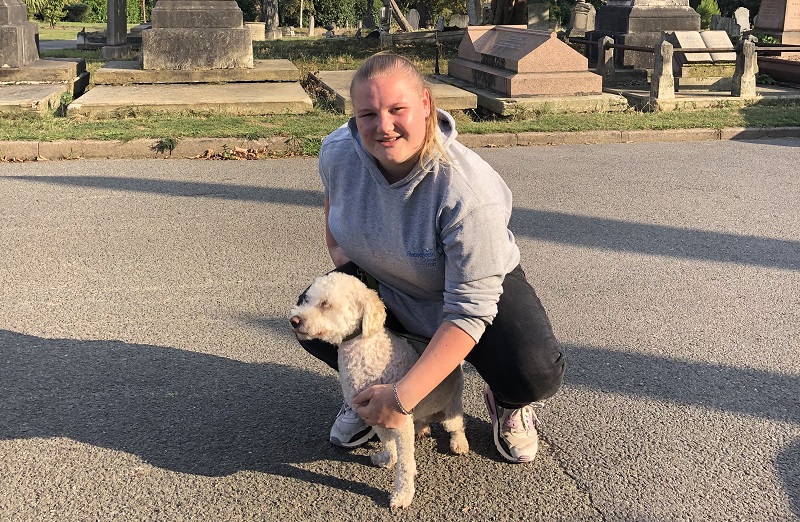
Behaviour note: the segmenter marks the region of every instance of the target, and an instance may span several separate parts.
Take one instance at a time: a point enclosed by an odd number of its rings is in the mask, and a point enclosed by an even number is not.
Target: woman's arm
[[[341,248],[331,234],[328,222],[330,207],[328,197],[324,197],[325,230],[325,239],[329,254],[334,264],[338,268],[351,260],[343,253]]]
[[[460,364],[475,345],[474,339],[468,334],[453,323],[445,321],[438,329],[420,358],[403,378],[396,383],[398,397],[404,409],[410,411]],[[371,386],[354,397],[354,402],[358,405],[355,412],[369,425],[377,425],[387,428],[397,428],[402,424],[404,415],[399,411],[391,384]]]

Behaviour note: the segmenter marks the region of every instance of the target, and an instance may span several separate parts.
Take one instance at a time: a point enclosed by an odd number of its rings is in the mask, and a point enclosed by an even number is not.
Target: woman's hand
[[[399,428],[405,421],[405,415],[400,412],[397,406],[392,385],[385,384],[371,386],[362,391],[354,397],[353,401],[356,406],[355,410],[358,415],[364,420],[367,425],[374,426],[376,425],[384,428],[393,429]]]

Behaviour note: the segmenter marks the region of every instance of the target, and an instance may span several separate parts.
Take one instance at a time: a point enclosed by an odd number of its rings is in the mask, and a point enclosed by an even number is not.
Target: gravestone
[[[142,32],[141,67],[146,70],[192,70],[215,69],[253,68],[252,42],[249,30],[243,26],[243,13],[234,0],[158,0],[151,13],[152,29]]]
[[[60,105],[62,93],[67,93],[75,97],[81,96],[89,83],[89,74],[86,70],[86,61],[82,59],[40,60],[36,42],[38,29],[36,24],[28,21],[26,4],[19,0],[0,0],[0,105],[4,110],[44,113]]]
[[[740,28],[742,32],[750,30],[750,10],[744,7],[739,7],[734,11],[734,15],[733,17]]]
[[[279,25],[279,16],[277,0],[264,0],[262,4],[262,10],[265,23],[265,40],[277,40],[281,35],[281,31]]]
[[[533,30],[550,31],[549,3],[529,2],[527,5],[527,28]]]
[[[106,45],[101,48],[101,56],[107,60],[118,59],[129,56],[132,47],[128,44],[127,37],[127,6],[125,0],[109,0],[107,3]]]
[[[730,37],[737,37],[741,35],[742,31],[741,27],[734,18],[719,16],[721,15],[712,15],[710,27],[713,30],[721,30],[726,32]]]
[[[784,44],[800,44],[800,0],[762,0],[752,33],[765,34],[776,37]],[[797,56],[796,53],[782,53],[782,57],[791,54]]]
[[[420,13],[415,9],[410,9],[407,14],[406,18],[412,29],[415,31],[419,30],[420,20]]]
[[[467,0],[467,13],[469,20],[469,25],[482,25],[482,11],[481,0]]]
[[[444,19],[441,15],[437,18],[436,27],[436,31],[442,32],[444,29]]]
[[[663,31],[700,31],[700,15],[689,6],[689,0],[608,0],[607,5],[598,12],[594,30],[587,33],[587,38],[595,42],[605,36],[611,36],[617,44],[652,48],[661,41]],[[615,57],[617,66],[648,69],[653,67],[654,54],[650,52],[641,52],[625,50],[617,50]],[[594,50],[595,46],[587,46],[587,49]]]
[[[571,10],[570,20],[568,34],[569,37],[577,37],[581,38],[585,36],[587,32],[594,30],[596,15],[596,11],[593,5],[583,0],[578,0]]]
[[[27,5],[21,0],[0,0],[0,67],[20,68],[35,61],[39,58],[36,42],[38,31],[36,23],[27,21]]]
[[[467,28],[469,25],[469,19],[467,15],[461,14],[454,14],[450,16],[449,25],[450,27]]]
[[[589,71],[587,59],[558,38],[556,33],[529,30],[522,26],[475,26],[467,29],[458,51],[458,57],[448,61],[448,75],[478,86],[490,89],[502,95],[515,97],[536,96],[568,96],[598,94],[602,93],[602,77]]]
[[[735,70],[736,56],[732,42],[725,31],[713,30],[704,31],[680,31],[668,32],[664,33],[664,39],[673,45],[676,50],[682,48],[704,49],[729,49],[729,52],[691,53],[683,53],[675,52],[672,63],[676,86],[680,90],[692,89],[711,90],[729,90]]]

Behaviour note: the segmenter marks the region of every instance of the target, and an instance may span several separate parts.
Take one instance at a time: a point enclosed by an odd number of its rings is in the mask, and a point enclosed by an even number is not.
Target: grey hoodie
[[[512,207],[512,194],[496,171],[475,153],[457,142],[454,119],[447,113],[439,110],[439,138],[452,162],[444,161],[437,155],[396,183],[389,184],[378,168],[375,159],[361,145],[354,118],[324,139],[319,156],[319,168],[325,195],[329,200],[329,229],[345,255],[379,281],[381,299],[409,332],[431,338],[443,321],[450,321],[465,331],[477,342],[496,314],[504,276],[519,264],[520,254],[508,225]]]

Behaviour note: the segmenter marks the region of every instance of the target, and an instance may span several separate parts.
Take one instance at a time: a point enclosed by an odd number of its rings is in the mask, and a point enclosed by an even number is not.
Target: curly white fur
[[[318,339],[337,345],[340,382],[345,400],[353,407],[353,396],[373,384],[395,383],[405,375],[419,357],[408,341],[393,334],[384,327],[386,315],[384,306],[377,293],[369,289],[358,278],[345,274],[334,272],[317,278],[306,292],[304,301],[291,310],[292,329],[299,338]],[[468,443],[464,431],[462,399],[463,385],[463,373],[460,366],[414,408],[413,415],[408,415],[402,427],[393,430],[376,427],[376,431],[384,446],[383,451],[372,457],[373,464],[389,468],[397,463],[394,490],[389,501],[392,508],[404,508],[410,504],[415,492],[414,481],[416,466],[414,455],[414,434],[429,434],[428,422],[440,420],[450,436],[450,448],[453,453],[464,454],[468,452]],[[348,341],[343,340],[360,328],[362,334]]]

